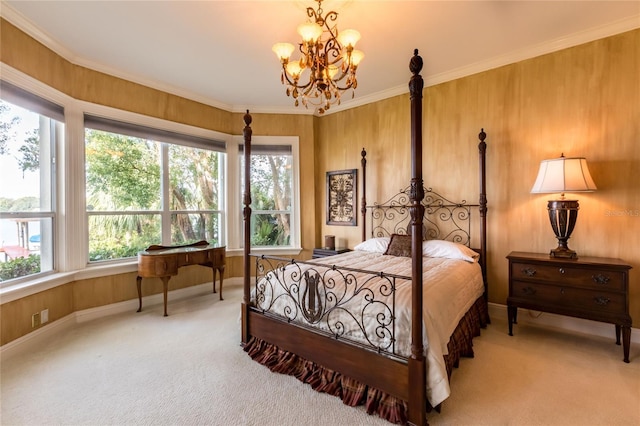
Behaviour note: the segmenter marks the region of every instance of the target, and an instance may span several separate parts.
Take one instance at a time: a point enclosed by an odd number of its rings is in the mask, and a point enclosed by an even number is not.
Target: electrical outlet
[[[44,324],[48,322],[49,320],[49,313],[48,308],[43,310],[40,313],[40,318],[41,324]]]
[[[32,315],[32,328],[35,328],[40,326],[41,325],[41,321],[40,312],[39,312]]]

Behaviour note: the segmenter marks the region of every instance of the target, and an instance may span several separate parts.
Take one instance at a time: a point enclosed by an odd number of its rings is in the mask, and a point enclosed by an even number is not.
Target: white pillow
[[[353,249],[359,251],[364,251],[376,253],[385,253],[390,241],[390,237],[376,237],[367,240],[358,244]]]
[[[471,263],[476,262],[479,258],[479,254],[466,246],[458,243],[442,240],[428,240],[423,242],[423,256],[430,257],[435,257],[464,260]]]

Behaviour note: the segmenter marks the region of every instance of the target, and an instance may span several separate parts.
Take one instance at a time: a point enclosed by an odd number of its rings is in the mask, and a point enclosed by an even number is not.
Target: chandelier
[[[281,83],[286,86],[286,94],[293,97],[295,106],[303,105],[308,108],[309,104],[315,106],[319,114],[323,114],[334,103],[340,104],[341,93],[350,89],[355,90],[357,86],[356,71],[359,63],[364,56],[363,52],[354,49],[356,43],[360,38],[360,33],[352,29],[338,31],[337,25],[329,23],[336,21],[338,14],[334,11],[329,11],[323,17],[322,0],[317,0],[318,6],[317,11],[311,7],[307,7],[308,22],[299,25],[297,30],[302,39],[299,45],[300,60],[289,60],[296,47],[289,43],[276,43],[272,49],[280,60],[282,66]]]

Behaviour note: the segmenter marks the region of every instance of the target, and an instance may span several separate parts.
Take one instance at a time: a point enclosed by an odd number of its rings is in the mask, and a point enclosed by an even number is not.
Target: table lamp
[[[575,226],[578,214],[579,206],[578,200],[571,200],[565,199],[565,192],[591,192],[597,189],[588,169],[585,157],[575,157],[569,158],[562,155],[558,158],[541,161],[537,177],[530,193],[561,193],[560,199],[554,200],[549,200],[547,206],[551,225],[558,241],[558,247],[550,251],[550,257],[567,258],[578,258],[577,253],[569,248],[567,242]]]

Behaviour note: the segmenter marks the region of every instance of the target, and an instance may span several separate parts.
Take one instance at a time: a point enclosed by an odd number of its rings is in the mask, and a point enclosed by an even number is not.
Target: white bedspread
[[[427,360],[427,395],[432,406],[438,405],[451,395],[443,355],[447,353],[447,343],[459,321],[484,291],[481,269],[478,264],[459,260],[423,257],[423,334]],[[361,251],[354,251],[339,255],[313,260],[313,262],[340,267],[346,267],[406,276],[411,276],[411,258],[393,256]],[[397,354],[404,356],[410,356],[411,324],[411,282],[407,280],[397,280],[395,293],[396,335],[395,349]],[[266,303],[274,302],[270,312],[284,315],[291,299],[271,294],[271,289],[266,296]],[[381,285],[381,279],[354,272],[357,282],[376,289]],[[349,330],[350,319],[346,317],[342,324],[346,324],[345,335],[355,340],[363,341],[365,333],[357,327]],[[366,301],[361,297],[349,302],[346,306],[350,312],[360,312]],[[373,320],[365,320],[366,335],[370,339],[376,335],[377,322]],[[378,291],[375,297],[391,306],[391,297],[382,297]],[[317,327],[329,332],[326,323],[319,323]],[[340,309],[332,314],[349,315]],[[303,322],[299,314],[293,322]],[[327,276],[336,276],[336,272],[330,271]],[[274,292],[279,292],[278,286],[274,286]],[[375,309],[370,309],[371,315],[375,315]],[[308,265],[300,265],[303,271]],[[343,280],[335,280],[339,286]],[[388,335],[381,340],[389,340]]]

